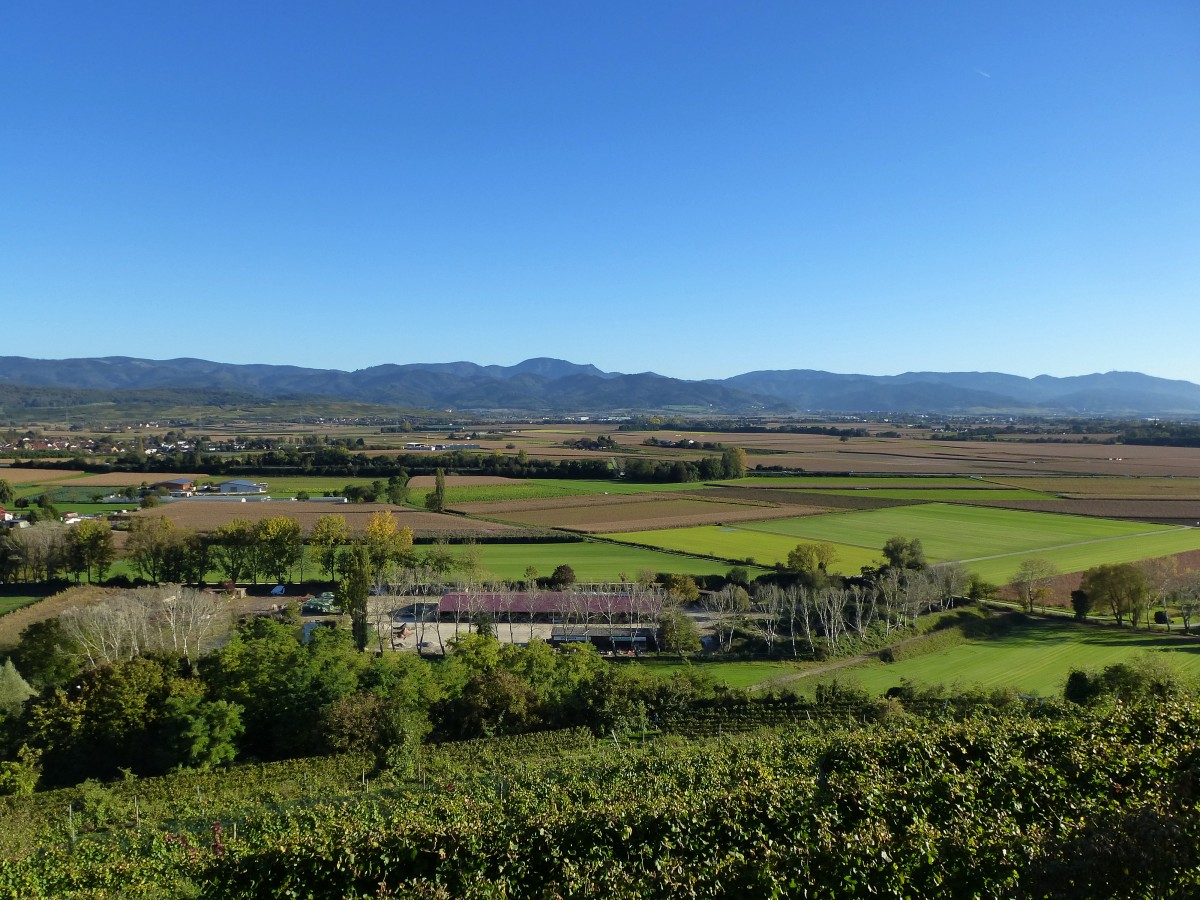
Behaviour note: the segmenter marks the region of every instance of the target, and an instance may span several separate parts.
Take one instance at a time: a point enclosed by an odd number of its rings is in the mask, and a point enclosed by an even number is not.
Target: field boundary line
[[[955,560],[955,562],[966,563],[985,561],[1029,554],[1045,552],[1092,544],[1119,541],[1189,530],[1195,530],[1193,526],[1177,526],[1172,528],[1085,540],[1064,544],[1010,552],[985,556]]]

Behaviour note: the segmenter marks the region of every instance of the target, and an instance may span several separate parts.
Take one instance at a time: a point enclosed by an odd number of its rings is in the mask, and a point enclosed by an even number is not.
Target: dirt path
[[[794,673],[778,676],[758,684],[749,686],[747,690],[752,692],[766,689],[770,689],[793,682],[824,674],[861,663],[878,656],[881,649],[835,660]],[[889,646],[889,650],[910,645],[926,639],[930,634],[913,635]]]

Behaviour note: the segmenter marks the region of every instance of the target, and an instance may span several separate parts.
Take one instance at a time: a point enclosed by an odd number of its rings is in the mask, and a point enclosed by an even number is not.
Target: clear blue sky
[[[1181,2],[564,2],[10,3],[0,14],[0,354],[53,358],[123,354],[357,369],[382,362],[511,362],[553,355],[611,370],[703,378],[778,367],[884,374],[921,369],[1068,375],[1119,368],[1200,381],[1200,4]]]

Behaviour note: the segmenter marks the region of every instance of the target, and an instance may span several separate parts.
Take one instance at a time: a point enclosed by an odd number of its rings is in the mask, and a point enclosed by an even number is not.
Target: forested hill
[[[197,359],[152,360],[121,357],[58,360],[0,357],[0,386],[9,405],[64,405],[62,391],[88,391],[87,402],[129,391],[193,391],[265,400],[307,396],[411,408],[537,412],[670,411],[749,414],[817,412],[967,414],[1024,414],[1102,416],[1200,416],[1200,385],[1124,371],[1060,378],[1045,376],[1027,378],[999,373],[912,372],[893,376],[847,375],[801,369],[752,372],[721,380],[688,381],[651,373],[622,374],[551,358],[530,359],[513,366],[480,365],[469,362],[380,365],[351,372],[293,366],[228,364]],[[54,400],[36,390],[56,389]]]

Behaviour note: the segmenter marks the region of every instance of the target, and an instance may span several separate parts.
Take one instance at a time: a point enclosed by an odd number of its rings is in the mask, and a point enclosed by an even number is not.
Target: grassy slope
[[[990,687],[1012,686],[1024,692],[1051,695],[1060,693],[1071,668],[1100,669],[1111,664],[1128,661],[1145,652],[1159,652],[1188,677],[1200,678],[1200,640],[1180,639],[1162,634],[1077,624],[1066,621],[1035,621],[998,638],[968,639],[941,652],[901,660],[891,664],[872,662],[840,670],[822,680],[837,678],[857,682],[874,694],[882,693],[906,678],[918,683]]]

